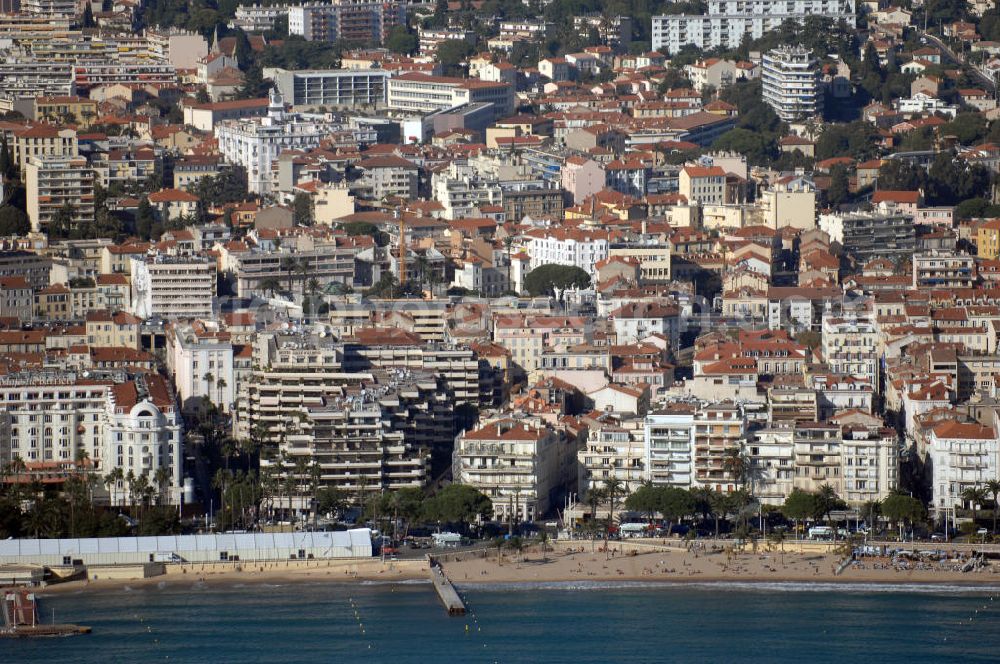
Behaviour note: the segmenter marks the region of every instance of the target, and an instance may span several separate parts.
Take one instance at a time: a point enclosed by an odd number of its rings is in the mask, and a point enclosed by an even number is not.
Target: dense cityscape
[[[129,564],[146,576],[222,562],[372,558],[349,574],[406,576],[427,562],[448,612],[458,611],[450,581],[473,576],[514,581],[527,559],[555,560],[543,578],[670,576],[675,554],[691,574],[878,577],[878,571],[985,579],[999,572],[1000,404],[1000,9],[989,0],[435,0],[333,0],[239,5],[238,0],[1,0],[0,29],[0,568],[4,581],[54,582],[63,568],[94,582]],[[596,569],[617,555],[624,567]]]

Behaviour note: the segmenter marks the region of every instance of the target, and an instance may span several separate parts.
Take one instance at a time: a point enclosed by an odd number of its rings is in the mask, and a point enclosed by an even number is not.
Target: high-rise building
[[[52,156],[31,156],[27,161],[25,170],[27,209],[33,232],[54,231],[53,222],[68,222],[69,228],[60,228],[59,232],[63,234],[80,225],[94,221],[94,172],[88,167],[87,160],[82,157]],[[64,210],[69,211],[70,217],[65,220]]]
[[[785,47],[773,49],[764,55],[762,61],[762,71],[763,99],[772,108],[782,121],[791,122],[808,118],[821,113],[823,104],[822,85],[819,78],[818,62],[808,49],[800,47]]]
[[[692,45],[706,51],[715,48],[732,49],[738,48],[746,39],[760,39],[766,32],[778,29],[786,20],[801,22],[808,16],[820,16],[836,21],[843,20],[853,27],[855,20],[855,0],[709,0],[706,14],[693,15],[675,15],[653,16],[652,21],[652,49],[668,54],[676,53],[685,45]]]
[[[288,24],[289,34],[302,36],[308,41],[348,41],[360,43],[381,43],[395,25],[406,25],[405,3],[390,1],[386,2],[367,0],[334,0],[329,3],[308,3],[303,5],[288,7]]]

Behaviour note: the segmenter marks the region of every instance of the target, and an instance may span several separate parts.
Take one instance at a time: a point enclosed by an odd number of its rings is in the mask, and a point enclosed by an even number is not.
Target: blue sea
[[[428,582],[350,584],[320,583],[213,585],[172,582],[138,588],[41,595],[42,616],[48,621],[54,608],[56,620],[93,626],[92,635],[44,640],[0,640],[0,662],[257,662],[527,663],[598,662],[873,662],[997,662],[1000,657],[1000,588],[865,586],[810,584],[738,584],[558,583],[509,586],[459,587],[471,611],[466,617],[448,617]]]

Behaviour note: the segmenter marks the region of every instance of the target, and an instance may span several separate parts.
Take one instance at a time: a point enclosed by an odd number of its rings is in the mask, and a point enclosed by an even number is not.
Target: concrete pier
[[[460,616],[466,614],[466,608],[454,587],[441,568],[438,564],[432,563],[430,569],[431,576],[433,584],[438,595],[449,614],[453,616]]]

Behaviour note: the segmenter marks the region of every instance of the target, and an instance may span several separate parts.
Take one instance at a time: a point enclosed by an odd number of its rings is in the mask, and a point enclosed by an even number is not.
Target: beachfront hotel
[[[550,427],[539,423],[505,418],[486,424],[475,430],[461,432],[456,439],[452,473],[456,481],[475,487],[488,496],[493,504],[494,519],[503,522],[528,522],[538,520],[553,507],[552,499],[575,481],[575,446]]]

